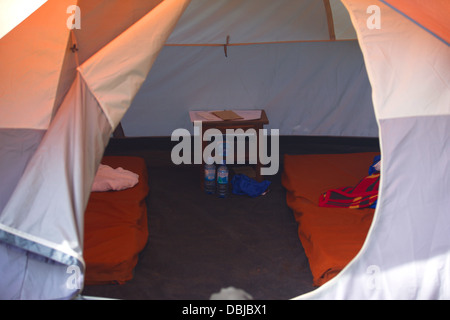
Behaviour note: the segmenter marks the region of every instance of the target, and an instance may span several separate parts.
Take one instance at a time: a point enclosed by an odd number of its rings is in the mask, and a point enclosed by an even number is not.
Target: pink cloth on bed
[[[108,165],[100,164],[94,180],[92,188],[92,192],[117,191],[127,189],[135,186],[139,181],[139,175],[128,170],[126,170],[121,167],[114,169]]]

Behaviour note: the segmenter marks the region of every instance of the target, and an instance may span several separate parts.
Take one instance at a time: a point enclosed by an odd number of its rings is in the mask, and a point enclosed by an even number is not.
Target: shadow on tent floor
[[[311,272],[297,233],[297,225],[291,210],[286,204],[285,191],[281,184],[282,167],[277,175],[265,177],[272,182],[269,194],[256,198],[232,195],[227,200],[204,194],[200,188],[200,178],[199,167],[186,165],[174,166],[167,162],[170,153],[144,144],[124,140],[120,143],[112,142],[107,150],[107,154],[138,155],[144,157],[148,163],[150,192],[147,200],[149,211],[149,241],[142,253],[135,271],[134,279],[123,285],[88,286],[83,290],[83,295],[123,299],[174,300],[208,300],[212,294],[230,286],[244,290],[257,300],[285,300],[313,290]],[[280,153],[307,153],[346,152],[371,151],[377,148],[377,142],[371,141],[367,144],[352,144],[350,140],[344,143],[348,146],[339,146],[332,140],[327,148],[322,142],[306,143],[288,139],[281,144]]]

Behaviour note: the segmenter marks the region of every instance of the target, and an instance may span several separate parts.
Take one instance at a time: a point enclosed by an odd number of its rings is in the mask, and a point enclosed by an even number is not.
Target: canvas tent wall
[[[170,136],[175,129],[182,128],[193,131],[187,110],[248,109],[264,109],[270,121],[267,129],[279,129],[281,135],[321,135],[377,137],[378,131],[371,99],[371,89],[366,72],[363,59],[349,15],[340,1],[315,1],[272,1],[268,0],[248,1],[235,0],[219,1],[195,0],[190,3],[154,64],[152,70],[122,121],[122,125],[127,136]]]
[[[95,170],[112,130],[123,119],[125,125],[142,101],[156,110],[154,116],[161,114],[150,90],[161,97],[168,96],[188,83],[199,67],[184,78],[176,71],[190,68],[188,61],[159,74],[163,58],[188,53],[193,60],[199,51],[215,58],[204,63],[213,65],[220,52],[222,64],[233,62],[240,67],[247,61],[275,57],[275,66],[259,71],[262,62],[247,70],[265,78],[279,78],[279,82],[265,80],[276,91],[258,100],[248,92],[261,91],[261,86],[254,85],[251,77],[241,79],[248,93],[238,95],[247,98],[244,108],[249,106],[252,96],[257,103],[269,99],[275,125],[295,134],[377,135],[379,129],[383,153],[381,198],[369,237],[361,253],[340,276],[305,298],[449,298],[450,241],[447,236],[450,224],[448,210],[450,204],[449,153],[450,71],[447,32],[429,32],[433,28],[401,11],[403,1],[385,1],[343,0],[355,27],[363,56],[351,55],[357,62],[352,66],[345,55],[355,51],[355,43],[335,41],[334,37],[350,38],[348,17],[339,1],[264,1],[270,10],[255,8],[255,1],[138,1],[77,1],[82,13],[82,29],[71,32],[66,25],[68,7],[74,4],[70,1],[49,0],[25,21],[1,39],[2,68],[0,118],[0,173],[9,182],[0,189],[0,258],[2,298],[69,298],[80,293],[83,281],[82,241],[83,237],[83,214]],[[336,51],[336,62],[327,61],[331,55],[322,56],[325,66],[313,65],[309,70],[308,76],[325,77],[339,75],[343,81],[325,82],[327,98],[321,98],[322,91],[301,91],[301,84],[309,84],[294,72],[288,77],[280,76],[281,71],[288,72],[294,67],[283,64],[283,57],[303,68],[309,67],[285,52],[290,44],[294,49],[294,56],[307,52],[313,56],[324,49]],[[208,25],[227,12],[237,21],[244,21],[254,33],[234,31],[230,36],[231,43],[259,43],[251,46],[228,46],[228,57],[224,57],[223,42],[230,33],[201,27]],[[292,24],[298,23],[301,38],[280,39],[271,26],[261,23],[267,14],[277,12],[286,20],[292,10]],[[317,107],[302,113],[303,105],[297,105],[302,122],[284,124],[293,114],[294,110],[275,112],[275,105],[281,105],[285,95],[295,100],[297,89],[308,102],[317,101]],[[319,109],[331,103],[341,111],[356,113],[371,129],[350,125],[354,130],[348,133],[340,121],[348,117],[337,114],[318,125],[331,111]],[[229,89],[211,101],[237,102],[227,99],[242,88],[233,84],[230,71],[219,84]],[[368,8],[375,3],[380,10],[381,30],[367,27]],[[196,30],[212,30],[203,34],[211,42],[201,50],[175,44],[205,44],[203,38],[196,43],[189,37]],[[373,106],[377,117],[378,129],[370,119],[370,86],[364,84],[363,60],[366,65],[373,94]],[[249,23],[239,15],[247,10],[265,13]],[[175,80],[173,87],[152,81],[153,72],[158,80],[163,75]],[[210,86],[196,92],[204,105],[212,105],[204,92],[213,92]],[[435,1],[436,12],[450,12],[446,1]],[[326,73],[324,66],[355,70]],[[348,109],[348,105],[356,105],[360,99],[364,101],[360,109]],[[172,117],[187,117],[180,112],[171,112]],[[220,23],[235,27],[234,23],[219,19]],[[343,83],[339,91],[333,93],[334,85]],[[155,59],[166,40],[170,43]],[[177,125],[186,127],[188,123],[178,120]],[[145,78],[154,61],[154,69]]]

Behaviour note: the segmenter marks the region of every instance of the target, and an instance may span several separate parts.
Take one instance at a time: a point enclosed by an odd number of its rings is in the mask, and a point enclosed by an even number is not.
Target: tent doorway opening
[[[112,138],[104,155],[109,156],[137,156],[146,159],[149,178],[148,213],[148,225],[149,235],[147,244],[139,255],[139,260],[134,270],[133,279],[123,284],[87,285],[82,293],[87,296],[97,296],[124,299],[208,299],[223,288],[232,287],[242,289],[256,299],[284,300],[316,289],[308,260],[298,236],[298,225],[291,209],[286,205],[286,190],[282,183],[283,162],[278,174],[266,177],[271,181],[270,191],[267,195],[255,198],[231,194],[229,198],[221,199],[204,193],[199,184],[199,165],[174,165],[170,158],[171,147],[175,144],[168,137]],[[312,154],[370,152],[379,151],[378,138],[309,137],[291,136],[280,136],[280,160],[287,154]]]

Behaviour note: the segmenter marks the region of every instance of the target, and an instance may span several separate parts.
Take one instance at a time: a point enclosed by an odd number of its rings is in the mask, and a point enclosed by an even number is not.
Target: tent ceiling
[[[226,41],[228,35],[231,44],[266,43],[276,42],[325,41],[330,40],[329,22],[337,40],[356,39],[356,35],[347,11],[339,0],[327,0],[323,1],[311,0],[296,1],[282,0],[278,1],[266,0],[252,1],[230,0],[216,0],[212,5],[210,0],[192,0],[169,39],[167,43],[173,45],[179,44],[184,45],[194,44],[213,45],[223,45]]]

